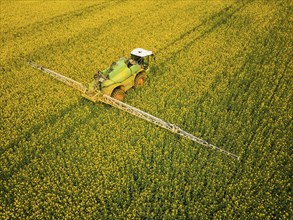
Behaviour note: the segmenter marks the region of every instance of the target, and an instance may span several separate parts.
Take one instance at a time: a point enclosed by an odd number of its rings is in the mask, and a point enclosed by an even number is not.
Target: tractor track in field
[[[25,57],[29,57],[29,59],[34,59],[41,55],[46,51],[53,48],[57,48],[57,50],[65,43],[72,44],[78,40],[84,38],[93,38],[91,37],[106,32],[110,28],[112,24],[121,20],[120,16],[119,18],[115,19],[110,19],[105,23],[101,24],[100,28],[94,28],[86,31],[75,36],[69,38],[65,40],[60,40],[56,42],[43,46],[37,48],[27,54],[22,54],[20,46],[17,46],[20,53],[21,58],[13,58],[7,61],[7,64],[2,69],[4,73],[6,68],[20,62],[21,59]],[[80,17],[87,17],[94,13],[99,9],[104,9],[112,5],[108,3],[101,3],[94,6],[96,7],[89,6],[83,9],[66,14],[57,16],[48,20],[44,22],[37,22],[26,27],[29,30],[22,31],[23,27],[19,28],[21,30],[17,31],[16,30],[17,39],[29,33],[35,32],[37,30],[41,31],[45,29],[49,26],[53,24],[67,23],[68,21],[72,21],[72,18],[80,19]],[[201,28],[205,28],[210,23],[216,21],[216,24],[211,28],[207,28],[207,30],[203,32],[203,34],[199,36],[181,49],[172,53],[171,56],[175,55],[175,54],[184,50],[194,43],[194,41],[198,40],[207,35],[208,33],[213,31],[216,27],[222,21],[221,17],[227,12],[227,16],[222,19],[227,20],[229,15],[229,11],[234,9],[235,5],[231,5],[214,14],[210,17],[200,24],[183,33],[177,38],[167,45],[155,52],[159,54],[166,49],[171,47],[178,42],[182,41],[182,39],[187,38],[197,31]],[[231,13],[230,17],[241,8],[237,9]],[[149,12],[143,12],[140,16],[144,14],[148,14]],[[158,6],[156,10],[161,10]],[[167,62],[167,58],[163,63]],[[119,3],[123,3],[120,0]],[[131,20],[128,22],[131,23]]]
[[[49,115],[44,121],[45,123],[41,124],[37,124],[34,126],[21,137],[9,144],[5,150],[1,149],[0,155],[2,156],[6,152],[10,149],[15,153],[21,151],[26,152],[20,154],[24,156],[18,161],[9,162],[14,165],[10,167],[8,172],[4,172],[1,170],[1,174],[0,179],[6,181],[21,170],[31,163],[32,160],[48,151],[52,148],[50,141],[50,137],[45,139],[45,143],[39,142],[40,148],[36,147],[32,149],[33,148],[27,147],[26,149],[22,149],[21,143],[25,138],[25,141],[31,141],[32,136],[36,136],[43,130],[47,130],[55,125],[66,115],[71,114],[72,111],[76,111],[76,107],[81,107],[80,102],[72,104],[53,115]],[[95,112],[91,111],[87,116],[69,126],[63,131],[61,135],[54,139],[54,142],[61,142],[65,140],[76,130],[82,125],[86,124],[92,119]]]
[[[260,115],[264,116],[254,120],[253,124],[246,124],[243,121],[243,126],[235,133],[241,133],[245,129],[251,134],[242,142],[243,150],[242,157],[246,157],[249,153],[248,152],[253,149],[251,145],[255,139],[263,129],[262,128],[267,126],[265,120],[265,115],[269,114],[268,109],[271,105],[274,98],[278,93],[280,87],[285,84],[285,73],[288,69],[291,61],[290,58],[286,59],[284,67],[280,66],[280,63],[276,63],[273,73],[276,73],[282,69],[281,74],[277,79],[273,75],[265,77],[265,70],[261,68],[257,72],[253,66],[257,65],[261,67],[266,65],[271,63],[271,58],[276,57],[281,57],[282,52],[284,52],[283,48],[286,48],[284,41],[275,36],[276,40],[274,44],[269,44],[270,48],[266,46],[273,33],[277,33],[277,29],[274,27],[270,27],[269,31],[258,35],[248,44],[254,49],[245,56],[245,60],[238,70],[229,76],[230,79],[228,84],[234,85],[235,88],[243,88],[241,89],[234,89],[235,92],[230,95],[227,100],[228,105],[227,107],[237,106],[237,103],[243,103],[243,106],[238,106],[239,109],[234,110],[235,112],[235,118],[241,118],[241,115],[245,113],[251,115]],[[246,109],[244,104],[248,102],[249,97],[254,97],[258,97],[256,104],[253,109]],[[267,79],[263,80],[261,85],[257,85],[257,78],[258,80],[261,74]],[[215,91],[218,83],[215,80],[211,87],[213,91]],[[250,77],[248,82],[243,75],[243,73],[249,73]],[[270,92],[265,94],[261,91],[263,87],[265,90]],[[265,49],[263,50],[259,50],[259,46],[263,45]],[[273,84],[272,90],[270,88],[272,83]],[[265,107],[261,107],[263,102]],[[233,100],[236,103],[231,104]]]
[[[94,37],[109,31],[112,27],[112,25],[118,22],[124,23],[126,20],[129,24],[136,18],[132,17],[130,21],[129,18],[123,19],[120,17],[116,18],[109,18],[106,22],[102,23],[99,27],[88,29],[81,33],[79,33],[71,37],[54,42],[47,45],[38,47],[26,54],[21,52],[21,47],[17,45],[17,51],[19,51],[20,57],[8,59],[5,66],[0,66],[1,70],[4,72],[11,66],[15,65],[18,66],[23,66],[24,62],[22,62],[24,59],[29,60],[36,59],[43,56],[44,52],[48,51],[53,48],[59,51],[61,46],[65,44],[69,44],[71,45],[77,42],[82,39],[89,39],[91,40],[96,38]],[[148,11],[144,11],[138,15],[144,17],[150,13],[149,9]],[[46,23],[53,23],[52,21],[48,21],[43,24],[44,28],[40,28],[40,30],[46,29]],[[161,7],[155,7],[152,11],[157,11],[161,10]],[[120,4],[128,1],[125,0],[121,1],[118,1]],[[83,13],[81,8],[81,10],[73,14]],[[68,19],[63,21],[63,23],[73,20]],[[95,13],[97,9],[95,10],[91,10],[90,9],[91,13]],[[55,23],[59,19],[53,19]],[[24,35],[28,33],[30,32],[28,30]],[[106,9],[106,6],[102,7]],[[80,17],[77,18],[80,19]]]
[[[52,56],[54,56],[54,52],[56,51],[60,51],[60,48],[65,47],[63,46],[67,44],[69,45],[76,44],[76,42],[80,39],[84,39],[90,37],[92,37],[92,35],[98,35],[110,29],[111,24],[115,23],[116,20],[112,19],[98,27],[79,34],[79,35],[63,40],[56,41],[53,43],[43,46],[39,47],[35,49],[31,52],[27,54],[21,55],[21,51],[20,53],[20,57],[9,59],[3,68],[2,71],[2,75],[8,75],[8,78],[11,72],[10,67],[14,66],[18,68],[26,68],[27,64],[28,61],[33,60],[38,60],[43,57],[46,52],[48,51],[52,51]],[[14,92],[15,93],[17,93],[21,92],[16,89],[11,89],[8,87],[12,87],[12,84],[8,84],[6,85],[2,85],[4,86],[3,90],[10,90]],[[24,82],[25,81],[24,77],[28,78],[28,80],[31,76],[31,74],[27,75],[22,75],[21,78]],[[17,49],[20,51],[20,48]]]
[[[15,151],[15,149],[23,139],[28,140],[30,140],[33,134],[37,134],[48,122],[50,124],[55,124],[57,121],[58,120],[71,111],[71,109],[73,109],[77,107],[78,105],[78,103],[74,103],[76,104],[72,104],[63,109],[62,109],[57,113],[52,115],[48,115],[48,117],[42,121],[46,123],[38,124],[32,127],[20,137],[14,140],[10,143],[4,148],[0,148],[0,156],[7,151],[7,150],[12,149],[12,151]]]
[[[242,9],[248,4],[254,1],[255,0],[249,0],[245,1],[240,1],[228,6],[206,19],[201,23],[193,27],[187,31],[183,33],[177,38],[172,41],[162,48],[157,51],[156,54],[160,54],[161,53],[169,48],[175,47],[176,48],[182,48],[177,50],[173,52],[171,52],[171,55],[160,63],[160,65],[163,65],[169,61],[172,57],[185,50],[193,44],[194,42],[203,38],[214,31],[218,28],[225,24],[228,20],[232,18],[232,16],[238,12]],[[190,37],[191,38],[188,43],[183,45],[183,47],[179,47],[174,44],[176,44],[185,39]],[[198,32],[199,32],[198,36],[194,37],[193,35]]]
[[[175,46],[173,47],[177,48],[181,48],[171,53],[167,59],[162,61],[159,65],[158,69],[164,68],[164,65],[168,63],[172,58],[177,56],[177,54],[186,50],[197,41],[207,36],[214,31],[227,23],[235,14],[241,10],[248,4],[252,3],[255,0],[251,0],[244,3],[236,3],[225,8],[219,12],[210,17],[210,19],[207,19],[202,23],[194,27],[188,31],[184,33],[167,45],[157,52],[160,53],[167,49],[175,44],[180,44],[180,41],[185,38],[191,38],[197,32],[201,32],[198,30],[204,30],[199,35],[194,38],[190,39],[188,43],[184,44],[182,48]],[[251,59],[253,59],[254,55],[260,52],[256,50],[249,54],[248,53],[246,60],[240,68],[238,72],[237,70],[234,75],[234,82],[236,82],[238,77],[241,72],[246,71],[247,68],[249,68]],[[248,154],[246,152],[252,140],[254,140],[256,134],[258,130],[261,126],[257,126],[255,130],[252,130],[253,134],[249,138],[244,144],[247,147],[244,154]],[[240,94],[232,94],[231,99],[236,98]],[[250,85],[253,81],[250,77],[250,81],[247,89],[249,89]],[[260,119],[260,124],[263,125],[263,119]],[[216,87],[216,81],[211,85]],[[268,99],[271,100],[275,94],[271,94],[273,95]],[[250,46],[254,44],[254,42],[250,42]],[[242,100],[245,102],[248,98],[246,95],[246,100]],[[259,35],[256,39],[260,37]],[[254,78],[257,76],[255,74]],[[205,138],[204,133],[203,136]],[[241,112],[237,113],[240,114]]]
[[[116,1],[111,0],[113,1],[108,1],[88,6],[84,8],[69,12],[64,14],[58,15],[43,21],[38,21],[28,25],[20,27],[15,30],[11,33],[4,33],[6,40],[3,39],[3,44],[4,44],[9,41],[14,41],[19,38],[21,38],[32,33],[38,32],[48,28],[49,27],[58,23],[58,25],[63,25],[66,23],[74,21],[72,20],[77,20],[82,18],[86,18],[95,13],[99,10],[103,10],[113,5],[112,3],[119,3],[123,2],[121,1],[116,0]]]

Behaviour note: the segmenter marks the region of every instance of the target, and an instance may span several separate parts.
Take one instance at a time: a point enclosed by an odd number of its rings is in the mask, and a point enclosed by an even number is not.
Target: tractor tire
[[[140,88],[144,86],[145,80],[145,76],[142,74],[138,74],[135,79],[134,82],[134,88]]]
[[[111,96],[116,99],[120,101],[123,101],[125,96],[125,92],[121,89],[119,88],[115,88],[112,93]]]

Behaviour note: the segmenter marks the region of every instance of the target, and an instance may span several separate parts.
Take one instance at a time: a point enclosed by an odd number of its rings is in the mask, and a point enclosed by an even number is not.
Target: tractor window
[[[139,65],[143,65],[144,61],[144,58],[142,57],[136,56],[132,54],[131,57],[131,59],[135,60]]]
[[[141,57],[136,56],[132,54],[131,55],[131,59],[135,60],[136,61]]]

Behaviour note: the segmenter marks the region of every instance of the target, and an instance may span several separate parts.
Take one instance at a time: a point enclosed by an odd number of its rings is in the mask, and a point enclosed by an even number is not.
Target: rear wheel
[[[115,88],[113,91],[111,96],[116,99],[120,101],[123,101],[125,96],[125,92],[121,89],[119,88]]]
[[[135,79],[134,83],[134,87],[136,88],[140,88],[144,86],[145,80],[145,76],[142,74],[138,74]]]

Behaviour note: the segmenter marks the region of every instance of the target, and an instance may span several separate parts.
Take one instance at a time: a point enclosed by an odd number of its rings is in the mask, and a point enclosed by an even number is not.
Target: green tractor
[[[131,53],[130,58],[121,57],[119,60],[112,63],[111,66],[102,71],[98,71],[94,76],[94,80],[89,84],[89,92],[95,93],[98,90],[105,94],[109,95],[118,100],[123,101],[125,96],[125,92],[131,88],[138,88],[143,86],[147,76],[146,74],[149,70],[150,57],[154,57],[153,52],[140,48],[135,48]]]

